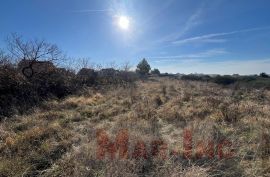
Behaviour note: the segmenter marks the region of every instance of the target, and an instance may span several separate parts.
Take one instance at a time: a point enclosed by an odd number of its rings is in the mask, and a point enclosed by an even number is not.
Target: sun
[[[130,21],[128,17],[126,16],[120,16],[118,19],[118,24],[119,28],[120,28],[124,30],[128,30],[130,25]]]

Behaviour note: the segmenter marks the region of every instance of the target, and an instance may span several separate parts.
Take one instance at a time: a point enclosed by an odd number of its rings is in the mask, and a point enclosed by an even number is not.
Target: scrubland
[[[88,88],[75,95],[59,100],[51,100],[44,102],[30,113],[22,115],[15,115],[5,120],[0,123],[0,176],[145,176],[181,176],[185,177],[224,176],[270,176],[269,150],[270,124],[270,91],[262,89],[248,89],[230,86],[225,87],[214,83],[195,81],[187,81],[168,78],[154,77],[144,81],[140,80],[124,87],[118,86],[105,86],[98,88]],[[98,146],[96,132],[101,129],[105,130],[112,142],[120,130],[128,130],[129,139],[128,144],[128,156],[126,160],[116,157],[112,159],[108,156],[103,159],[98,159],[96,155]],[[148,153],[151,143],[156,140],[163,140],[167,146],[166,151],[168,152],[165,158],[150,155],[146,158],[131,158],[138,141],[144,141]],[[170,153],[173,150],[178,150],[180,154],[183,150],[183,134],[185,129],[192,131],[193,156],[189,159]],[[209,141],[213,141],[215,145],[215,156],[211,158],[205,157],[195,158],[196,144]],[[228,158],[218,158],[216,144],[225,139],[231,142],[230,149],[234,151],[232,156]]]

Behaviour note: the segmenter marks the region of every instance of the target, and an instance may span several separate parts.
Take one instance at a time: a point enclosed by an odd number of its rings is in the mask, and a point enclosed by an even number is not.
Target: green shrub
[[[136,72],[144,76],[148,74],[151,69],[151,68],[146,59],[143,59],[137,66]]]

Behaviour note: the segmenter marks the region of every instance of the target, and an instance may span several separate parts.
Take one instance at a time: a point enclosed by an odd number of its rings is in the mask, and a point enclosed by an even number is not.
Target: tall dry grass
[[[186,177],[193,176],[269,176],[269,143],[267,139],[270,135],[269,129],[270,125],[269,117],[270,113],[270,92],[266,90],[254,90],[239,88],[222,87],[212,83],[193,81],[182,81],[166,78],[154,78],[143,82],[139,81],[134,85],[126,87],[117,86],[95,90],[90,90],[79,96],[71,96],[62,101],[51,101],[36,109],[33,114],[14,117],[1,123],[0,130],[0,176],[130,176],[182,176]],[[100,129],[105,130],[112,141],[116,138],[118,132],[124,129],[128,131],[129,136],[128,147],[128,159],[111,159],[107,157],[102,160],[97,159],[96,152],[98,147],[96,133]],[[204,157],[196,158],[195,150],[201,142],[213,141],[216,146],[223,139],[230,140],[234,153],[233,158],[219,158],[215,149],[215,158]],[[132,158],[132,154],[139,140],[145,143],[147,152],[151,152],[151,143],[156,140],[163,140],[167,145],[167,156],[164,160],[161,156],[149,156],[149,158]],[[176,150],[180,154],[184,152],[183,137],[185,129],[191,130],[194,150],[192,158],[188,160],[169,152]]]

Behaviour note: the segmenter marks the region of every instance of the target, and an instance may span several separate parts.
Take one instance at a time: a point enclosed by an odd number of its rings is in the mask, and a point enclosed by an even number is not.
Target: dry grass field
[[[270,91],[219,86],[213,83],[190,81],[185,81],[167,78],[152,78],[146,81],[138,81],[133,85],[125,87],[108,86],[101,89],[94,89],[90,88],[79,95],[70,96],[63,100],[55,100],[49,101],[34,109],[31,114],[20,116],[14,116],[1,122],[0,127],[0,176],[85,176],[175,176],[191,177],[222,176],[270,176],[269,149],[270,125]],[[112,159],[108,156],[101,160],[97,158],[97,131],[104,129],[112,142],[119,132],[124,129],[128,131],[128,159],[122,159],[117,156]],[[148,158],[133,158],[132,154],[138,142],[144,142],[147,153],[154,140],[161,140],[166,143],[166,157],[148,155]],[[205,157],[197,158],[194,154],[201,149],[197,148],[198,144],[212,140],[215,147],[214,158]],[[187,159],[180,155],[184,152],[183,143],[184,130],[192,131],[193,154],[191,158]],[[221,141],[227,139],[230,143],[224,151],[233,151],[231,157],[219,158],[217,146]],[[178,155],[169,152],[177,150]]]

